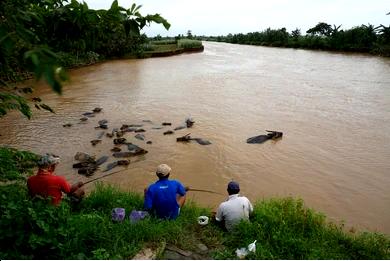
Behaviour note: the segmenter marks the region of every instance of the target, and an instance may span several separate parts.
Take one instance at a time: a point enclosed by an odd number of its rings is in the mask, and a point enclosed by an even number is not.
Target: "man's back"
[[[253,211],[253,207],[249,200],[245,197],[238,194],[230,195],[228,200],[220,204],[220,205],[217,211],[216,218],[217,221],[225,221],[225,227],[229,232],[241,219],[248,220],[249,218],[249,214]]]
[[[44,197],[52,197],[52,203],[55,205],[59,204],[62,198],[62,192],[69,193],[71,189],[69,185],[64,178],[47,173],[38,172],[38,174],[29,178],[27,182],[29,193],[32,197],[38,195]]]
[[[179,212],[179,205],[177,201],[177,194],[184,196],[186,192],[184,186],[179,182],[175,180],[162,179],[151,185],[148,187],[145,197],[145,201],[144,205],[145,209],[152,210],[157,217],[162,218],[170,219],[174,219],[178,216]]]

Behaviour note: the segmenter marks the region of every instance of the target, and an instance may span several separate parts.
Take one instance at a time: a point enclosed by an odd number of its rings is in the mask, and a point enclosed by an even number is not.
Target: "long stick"
[[[90,183],[103,178],[117,173],[122,172],[128,169],[122,169],[124,170],[120,170],[107,174],[106,174],[100,177],[95,178],[91,180],[84,182],[83,185]],[[216,194],[221,195],[225,195],[214,191],[209,190],[199,189],[190,188],[186,191],[188,191],[203,192]]]
[[[209,190],[197,189],[189,188],[188,191],[189,191],[204,192],[216,194],[220,195],[224,195],[224,194]]]
[[[117,173],[122,172],[128,169],[121,169],[123,170],[119,170],[108,174],[106,174],[100,177],[95,178],[91,180],[87,181],[83,183],[84,185],[95,181],[103,178]]]

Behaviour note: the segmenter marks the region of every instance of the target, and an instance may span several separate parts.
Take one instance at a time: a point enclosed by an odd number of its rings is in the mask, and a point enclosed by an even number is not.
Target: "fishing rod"
[[[120,170],[107,174],[106,174],[100,177],[95,178],[91,180],[84,182],[83,185],[90,183],[103,178],[117,173],[122,172],[128,169],[122,169],[124,170]]]
[[[100,177],[95,178],[91,180],[84,182],[83,185],[85,185],[87,184],[95,181],[106,177],[117,173],[122,172],[128,169],[122,169],[124,170],[120,170],[110,173],[106,174]],[[188,187],[187,186],[186,191],[203,192],[216,194],[221,195],[225,195],[218,192],[212,191],[211,190],[197,189]]]
[[[190,191],[201,192],[213,193],[214,194],[223,195],[224,197],[224,194],[217,192],[209,190],[197,189],[192,188],[188,188],[187,190],[186,188],[186,191]]]

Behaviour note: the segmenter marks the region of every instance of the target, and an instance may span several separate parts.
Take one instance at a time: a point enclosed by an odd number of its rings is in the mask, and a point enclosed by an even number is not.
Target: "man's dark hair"
[[[156,174],[160,180],[164,179],[168,179],[168,178],[170,174],[164,175],[160,173],[156,173]]]
[[[241,189],[232,189],[228,188],[227,190],[229,195],[231,195],[238,194],[240,190]]]

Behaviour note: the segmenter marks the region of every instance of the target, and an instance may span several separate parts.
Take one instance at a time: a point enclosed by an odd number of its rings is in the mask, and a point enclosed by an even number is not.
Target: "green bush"
[[[0,147],[0,181],[14,180],[23,179],[27,176],[32,174],[32,168],[36,167],[36,163],[39,158],[39,156],[33,153],[26,151],[19,151],[15,149],[10,148]]]
[[[188,48],[199,48],[203,46],[201,41],[197,40],[184,39],[180,39],[179,41],[178,39],[178,47],[181,48],[187,49]]]

